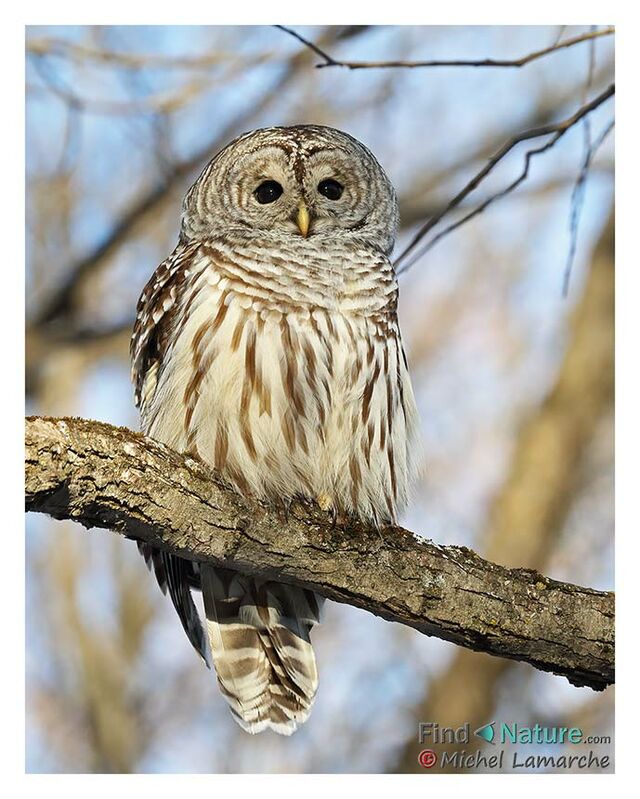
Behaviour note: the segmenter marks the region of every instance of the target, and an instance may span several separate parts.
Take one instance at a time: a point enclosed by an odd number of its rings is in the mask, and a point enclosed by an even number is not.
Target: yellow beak
[[[298,226],[303,237],[307,237],[310,225],[310,216],[308,208],[304,202],[300,202],[298,209],[296,220]]]

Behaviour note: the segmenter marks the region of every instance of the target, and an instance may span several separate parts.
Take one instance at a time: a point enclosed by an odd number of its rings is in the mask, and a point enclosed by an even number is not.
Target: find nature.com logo
[[[485,754],[479,749],[473,753],[457,748],[437,753],[434,749],[422,749],[417,760],[424,769],[431,769],[436,766],[466,769],[501,769],[508,765],[515,769],[607,769],[610,764],[610,756],[597,754],[591,748],[588,753],[551,755],[552,754],[522,756],[517,750],[512,752],[510,764],[505,762],[505,749],[501,749],[494,754]],[[537,724],[530,726],[513,723],[492,721],[474,730],[472,734],[493,746],[505,746],[509,744],[559,746],[574,745],[602,745],[611,743],[611,736],[586,736],[579,727],[547,727]],[[419,744],[446,745],[468,744],[470,740],[470,727],[469,722],[457,728],[441,727],[435,722],[420,722],[419,727]]]

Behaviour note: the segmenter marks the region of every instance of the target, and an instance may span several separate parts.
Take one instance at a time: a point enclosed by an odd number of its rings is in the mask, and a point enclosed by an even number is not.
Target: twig
[[[32,57],[32,61],[46,88],[73,110],[100,115],[152,115],[176,111],[193,101],[209,88],[210,84],[204,80],[194,80],[171,92],[149,96],[139,101],[115,101],[84,97],[78,94],[61,80],[59,76],[54,76],[45,65],[44,60],[40,57]],[[27,83],[27,91],[38,91],[43,87]]]
[[[522,130],[540,127],[556,120],[561,110],[575,101],[575,86],[569,86],[551,96],[545,93],[542,103],[537,103],[520,121],[515,129],[489,131],[483,141],[474,142],[471,148],[460,154],[456,161],[439,165],[434,163],[428,172],[428,177],[422,178],[418,175],[414,187],[410,188],[411,194],[417,197],[430,195],[438,188],[449,184],[454,176],[467,170],[476,168],[477,163],[483,163],[492,155],[495,141],[507,141]],[[609,62],[599,68],[594,77],[594,85],[601,87],[609,82],[613,64]],[[425,211],[421,216],[423,218],[432,215],[442,209],[443,205],[440,201],[432,212]],[[401,225],[407,225],[407,217],[401,213]],[[409,220],[409,225],[414,225],[418,221],[415,217]]]
[[[559,25],[558,30],[554,38],[553,42],[553,46],[557,46],[560,42],[566,30],[567,25]]]
[[[61,39],[45,38],[43,39],[32,39],[26,42],[26,53],[38,56],[50,56],[101,63],[109,66],[113,65],[132,70],[152,69],[183,70],[188,71],[207,70],[217,67],[237,64],[246,67],[258,66],[273,60],[275,56],[272,52],[255,55],[243,54],[218,50],[196,56],[170,56],[155,54],[137,54],[113,51],[92,47]]]
[[[414,193],[409,196],[399,196],[401,229],[407,230],[428,216],[432,216],[440,212],[446,204],[446,200],[440,201],[439,197],[433,198],[427,198],[421,202],[421,198]],[[576,178],[575,174],[559,173],[544,181],[526,184],[512,199],[517,200],[528,200],[532,198],[537,198],[570,188],[575,184]],[[590,175],[594,174],[594,170],[601,177],[613,175],[613,162],[606,161],[598,165],[592,164],[590,168]],[[472,203],[470,199],[464,201],[458,206],[458,210],[468,210],[477,204],[483,203],[488,196],[488,193]]]
[[[613,129],[615,124],[614,120],[610,120],[597,139],[593,142],[589,142],[580,171],[572,192],[570,226],[570,246],[563,277],[562,293],[564,297],[568,296],[568,292],[571,273],[577,247],[579,220],[583,202],[586,182],[594,156]]]
[[[429,249],[446,234],[483,211],[496,200],[506,195],[518,186],[527,177],[531,158],[536,155],[549,149],[571,128],[587,115],[614,95],[616,87],[612,83],[608,88],[590,102],[584,105],[569,117],[561,121],[525,131],[515,136],[507,142],[492,156],[484,167],[470,180],[442,210],[424,223],[395,261],[398,275],[405,272]],[[458,206],[468,195],[472,193],[505,156],[519,143],[544,136],[552,136],[547,143],[526,153],[524,169],[517,179],[503,190],[490,197],[474,210],[440,233],[427,245],[414,254],[408,262],[403,264],[409,254],[413,252],[419,243],[447,214]]]
[[[583,118],[584,146],[584,154],[582,164],[571,195],[570,232],[570,245],[563,280],[563,297],[567,296],[571,271],[577,248],[579,222],[583,204],[589,167],[592,155],[591,126],[589,116]],[[582,94],[582,103],[584,103],[591,87],[595,70],[595,40],[592,40],[589,45],[588,68],[587,77]]]
[[[599,30],[586,32],[561,42],[557,42],[545,48],[535,51],[516,59],[470,59],[403,61],[392,60],[388,61],[344,61],[338,60],[293,29],[282,25],[274,26],[295,38],[323,59],[323,63],[316,64],[316,68],[339,67],[351,69],[406,68],[462,67],[519,68],[550,54],[602,36],[613,35],[616,29],[612,26]]]
[[[466,548],[439,546],[398,527],[384,529],[383,536],[357,521],[334,525],[331,516],[308,504],[294,503],[285,518],[270,506],[235,494],[202,464],[129,430],[83,419],[49,419],[37,417],[26,420],[26,508],[62,519],[74,519],[85,526],[111,529],[195,561],[212,563],[307,587],[323,595],[468,648],[529,663],[536,668],[564,675],[574,684],[601,690],[614,681],[614,594],[553,581],[532,570],[508,569],[484,560]]]

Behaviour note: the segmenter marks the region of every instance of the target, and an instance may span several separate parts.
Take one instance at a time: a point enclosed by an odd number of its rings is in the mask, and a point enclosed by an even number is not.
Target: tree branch
[[[230,567],[310,588],[325,596],[474,650],[529,663],[537,668],[566,676],[572,684],[600,690],[614,682],[614,594],[549,580],[533,570],[510,569],[485,561],[467,548],[439,546],[398,527],[377,532],[356,521],[335,525],[318,508],[295,502],[287,514],[235,494],[199,462],[129,430],[87,420],[32,417],[26,420],[26,508],[62,519],[73,519],[88,527],[104,527],[147,542],[188,559]]]
[[[174,56],[155,53],[146,53],[142,54],[112,51],[94,46],[90,46],[66,39],[53,37],[44,37],[28,40],[25,47],[27,54],[38,56],[53,56],[64,59],[90,61],[109,66],[115,66],[130,70],[156,69],[192,71],[209,70],[213,68],[240,65],[246,68],[261,65],[275,59],[275,53],[261,53],[254,55],[229,51],[216,50],[195,55]]]
[[[406,271],[438,241],[450,232],[484,211],[492,203],[510,193],[528,177],[531,159],[536,156],[550,149],[574,126],[615,94],[615,84],[611,84],[595,98],[582,106],[572,115],[559,122],[545,125],[525,131],[515,136],[500,147],[488,161],[486,165],[470,180],[440,212],[430,218],[421,226],[401,253],[395,260],[396,272],[399,275]],[[522,171],[510,184],[490,196],[473,210],[441,231],[420,249],[416,250],[417,246],[432,229],[451,211],[460,205],[494,169],[519,143],[542,137],[550,137],[539,146],[526,151]]]
[[[457,59],[409,61],[401,60],[377,61],[343,61],[335,59],[327,52],[291,28],[281,25],[274,26],[299,41],[306,47],[323,59],[323,63],[316,64],[316,68],[339,67],[351,69],[410,68],[461,67],[520,68],[534,61],[553,53],[596,38],[614,34],[616,28],[612,26],[599,30],[595,30],[584,33],[563,41],[558,41],[547,47],[514,59]]]

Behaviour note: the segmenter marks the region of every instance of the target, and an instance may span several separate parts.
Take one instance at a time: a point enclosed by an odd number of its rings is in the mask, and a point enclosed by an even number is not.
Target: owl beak
[[[310,225],[310,213],[304,201],[301,201],[299,205],[296,217],[296,222],[303,237],[307,238]]]

